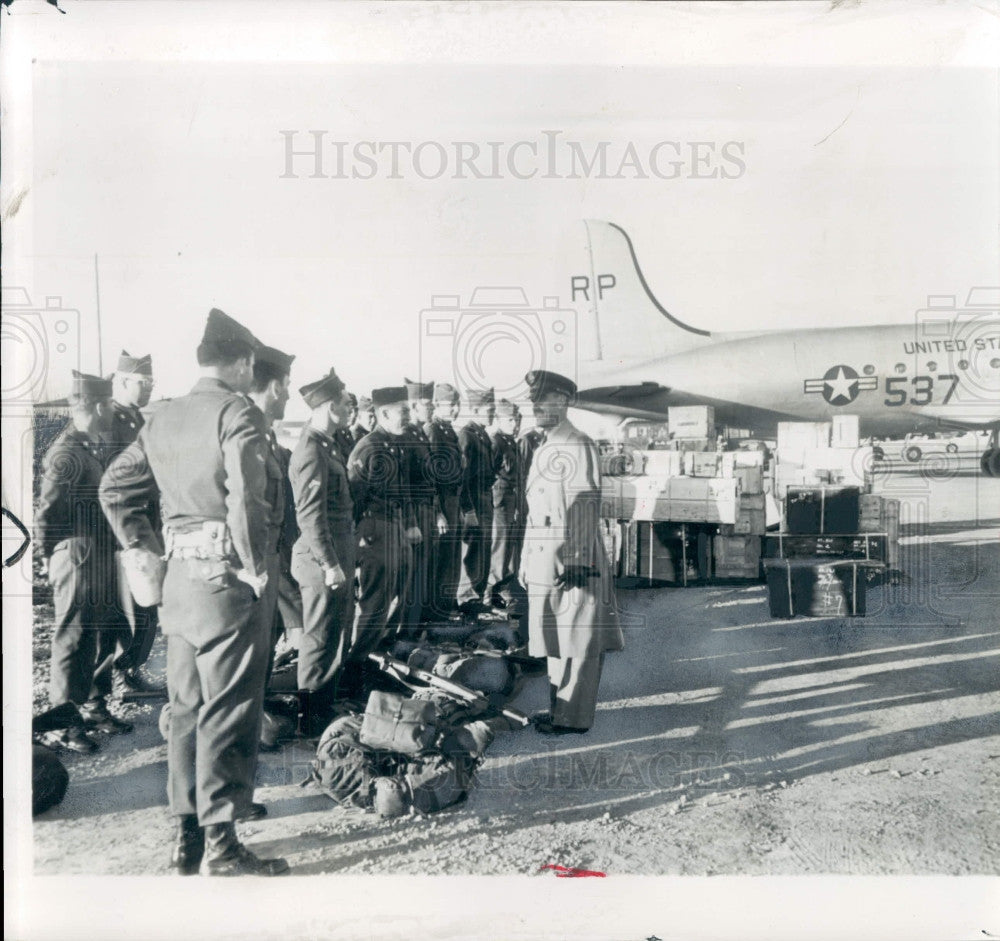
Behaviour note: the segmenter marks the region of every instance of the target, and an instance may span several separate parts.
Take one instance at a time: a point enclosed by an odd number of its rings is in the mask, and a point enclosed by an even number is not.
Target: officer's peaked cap
[[[526,374],[525,379],[529,389],[529,395],[532,401],[536,401],[550,393],[562,393],[571,398],[575,398],[577,391],[577,385],[567,377],[557,373],[545,370],[534,370]]]

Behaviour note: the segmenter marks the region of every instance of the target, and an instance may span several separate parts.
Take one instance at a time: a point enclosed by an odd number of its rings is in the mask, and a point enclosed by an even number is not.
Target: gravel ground
[[[829,874],[995,874],[1000,868],[1000,660],[1000,615],[995,604],[1000,555],[995,531],[952,529],[928,538],[908,540],[903,550],[907,585],[870,589],[868,618],[771,620],[763,585],[622,591],[619,598],[626,629],[627,650],[607,657],[596,724],[589,734],[550,740],[530,730],[498,735],[466,803],[434,816],[382,821],[371,814],[340,809],[320,793],[300,788],[311,754],[299,741],[261,759],[257,795],[269,808],[268,818],[240,828],[255,852],[287,856],[295,875],[338,874],[526,875],[553,879],[553,864],[618,875]],[[66,756],[72,782],[65,801],[34,822],[35,873],[166,874],[170,832],[165,799],[166,751],[156,726],[157,705],[120,708],[137,726],[132,735],[107,739],[96,756]],[[45,706],[51,608],[35,605],[35,708]],[[537,678],[527,681],[515,704],[529,712],[546,706],[546,682]],[[162,638],[150,664],[162,676]]]

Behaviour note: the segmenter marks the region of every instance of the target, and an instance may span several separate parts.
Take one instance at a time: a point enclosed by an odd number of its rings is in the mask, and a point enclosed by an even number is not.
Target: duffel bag
[[[67,770],[57,755],[43,745],[33,744],[32,749],[32,815],[36,816],[57,805],[63,800],[69,784],[69,776]]]
[[[439,737],[439,714],[434,702],[407,697],[394,693],[376,690],[370,694],[361,726],[359,741],[370,748],[408,755],[416,755],[432,747]]]
[[[402,776],[407,786],[412,806],[421,813],[433,813],[452,805],[465,798],[471,783],[471,763],[463,758],[440,755],[433,755],[408,763]]]
[[[318,787],[339,805],[368,809],[372,807],[372,786],[375,779],[386,772],[389,768],[380,768],[379,756],[360,743],[358,738],[361,726],[361,717],[353,714],[338,718],[323,732],[317,747],[316,755],[312,762],[309,776],[304,784],[312,784]]]
[[[454,681],[483,694],[509,694],[513,688],[515,681],[514,673],[509,664],[504,658],[473,654],[469,655],[446,654],[439,659],[432,671],[437,675]]]

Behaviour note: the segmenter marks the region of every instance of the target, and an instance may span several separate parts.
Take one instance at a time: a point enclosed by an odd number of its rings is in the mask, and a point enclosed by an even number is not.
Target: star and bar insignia
[[[860,392],[877,390],[879,383],[878,376],[860,376],[852,367],[845,365],[832,366],[821,379],[808,379],[804,381],[804,394],[822,394],[826,402],[835,406],[851,404]]]

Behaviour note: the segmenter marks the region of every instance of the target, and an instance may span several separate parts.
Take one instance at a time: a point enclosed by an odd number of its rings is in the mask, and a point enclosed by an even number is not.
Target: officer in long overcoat
[[[605,652],[623,648],[609,565],[600,532],[600,478],[598,452],[594,442],[567,419],[567,410],[576,393],[576,385],[563,375],[539,370],[526,376],[537,425],[546,436],[533,456],[526,492],[528,515],[521,573],[529,595],[529,654],[546,658],[551,691],[551,712],[536,719],[536,729],[545,734],[583,733],[592,725]]]

